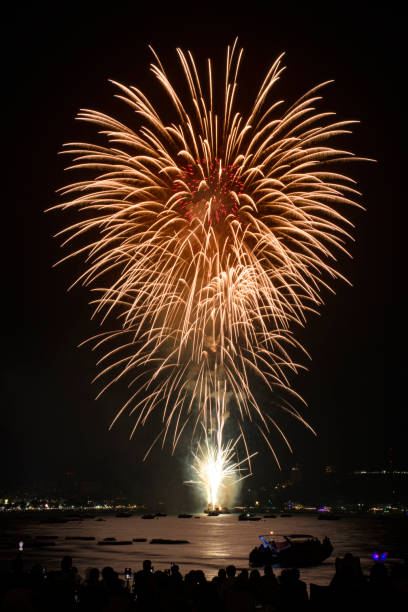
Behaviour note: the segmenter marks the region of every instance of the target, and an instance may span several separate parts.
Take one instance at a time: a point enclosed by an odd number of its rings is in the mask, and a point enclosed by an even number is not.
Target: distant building
[[[353,472],[354,475],[361,476],[380,476],[378,475],[391,477],[398,476],[408,476],[408,470],[387,470],[357,470]]]
[[[291,468],[289,479],[290,479],[290,483],[294,485],[297,484],[303,480],[303,466],[297,464]]]

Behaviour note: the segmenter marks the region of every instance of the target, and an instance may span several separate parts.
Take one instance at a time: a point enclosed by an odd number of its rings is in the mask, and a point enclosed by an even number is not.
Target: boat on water
[[[55,541],[45,540],[39,540],[35,539],[37,540],[26,542],[24,544],[24,548],[38,548],[51,547],[56,546],[56,542]],[[13,549],[15,545],[15,544],[14,540],[13,543]]]
[[[178,518],[192,518],[193,515],[189,514],[186,514],[182,513],[184,514],[180,514],[179,513]]]
[[[259,536],[262,544],[258,547],[254,547],[249,556],[249,563],[251,567],[261,567],[267,565],[279,565],[282,567],[305,567],[320,564],[331,555],[333,548],[329,538],[325,537],[322,542],[314,536],[302,534],[280,535],[271,533],[271,534]]]
[[[101,546],[113,546],[132,545],[134,541],[126,540],[121,541],[113,540],[108,540],[104,539],[103,541],[98,541],[97,544]]]
[[[128,511],[121,511],[116,514],[117,519],[118,518],[128,518],[132,516],[132,512]]]
[[[168,539],[164,539],[158,538],[160,539],[152,539],[149,544],[164,544],[168,545],[179,544],[186,544],[191,543],[187,540],[180,540],[182,539],[176,540]]]
[[[221,507],[209,505],[204,509],[204,513],[208,515],[209,516],[218,516],[222,514],[231,514],[231,510],[229,508],[225,507]]]
[[[142,519],[146,519],[150,520],[154,519],[157,515],[151,514],[146,514],[141,516]]]
[[[205,510],[204,508],[204,513],[208,515],[206,516],[219,516],[222,512],[221,508],[217,507],[219,506],[214,506],[210,504],[210,506],[209,504]]]
[[[249,513],[243,513],[238,516],[238,520],[241,521],[257,521],[261,520],[261,518]]]

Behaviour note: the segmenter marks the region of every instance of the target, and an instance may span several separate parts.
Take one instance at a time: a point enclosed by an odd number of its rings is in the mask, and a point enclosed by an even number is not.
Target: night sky
[[[133,116],[114,97],[109,78],[138,86],[160,106],[160,91],[147,67],[152,58],[147,45],[152,43],[176,83],[181,80],[175,47],[190,48],[197,60],[214,57],[219,75],[224,67],[225,47],[238,35],[245,50],[237,99],[245,111],[271,63],[284,50],[286,69],[275,94],[291,102],[317,83],[333,78],[336,82],[325,89],[322,110],[335,110],[340,118],[361,120],[352,137],[337,143],[378,162],[350,165],[346,170],[358,181],[366,211],[352,211],[356,242],[349,246],[354,259],[339,261],[339,270],[352,281],[352,288],[339,281],[335,284],[336,295],[326,294],[320,317],[311,316],[306,328],[295,332],[312,356],[308,371],[292,380],[293,386],[308,401],[303,413],[318,432],[317,439],[297,422],[281,417],[296,453],[290,456],[276,435],[276,449],[286,468],[297,462],[314,470],[331,463],[343,470],[382,467],[392,447],[394,465],[404,467],[403,405],[395,390],[403,386],[403,376],[396,373],[400,362],[392,348],[392,338],[401,338],[402,330],[393,300],[392,212],[405,206],[396,189],[402,176],[402,93],[403,63],[398,23],[401,19],[387,2],[383,13],[356,11],[356,3],[329,9],[308,3],[308,10],[273,8],[274,3],[248,3],[250,15],[236,3],[203,4],[201,9],[176,5],[164,13],[158,4],[139,1],[131,11],[119,2],[107,12],[99,8],[84,14],[80,4],[68,3],[62,12],[50,13],[37,6],[36,11],[23,10],[4,25],[9,34],[4,98],[9,106],[2,123],[10,133],[3,145],[5,178],[12,181],[2,203],[6,218],[3,227],[3,257],[4,315],[2,419],[0,425],[1,483],[12,484],[56,480],[69,470],[83,479],[125,484],[141,492],[147,487],[155,491],[183,480],[187,441],[172,459],[169,449],[155,452],[145,464],[140,461],[155,433],[155,423],[129,441],[132,420],[125,416],[110,433],[107,426],[126,397],[126,386],[114,388],[95,403],[98,387],[90,382],[97,372],[96,357],[89,347],[77,348],[78,343],[100,331],[98,321],[90,321],[89,292],[82,288],[66,291],[82,267],[80,259],[53,269],[62,252],[52,236],[75,218],[68,214],[43,212],[59,200],[54,191],[65,184],[64,159],[57,155],[65,141],[95,139],[93,129],[73,120],[80,107],[97,109],[131,121]],[[272,456],[265,451],[255,461],[258,483],[279,478]]]

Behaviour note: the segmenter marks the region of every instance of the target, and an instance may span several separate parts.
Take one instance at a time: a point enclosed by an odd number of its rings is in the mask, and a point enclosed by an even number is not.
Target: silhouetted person
[[[72,567],[72,557],[68,556],[64,556],[61,562],[61,570],[56,572],[51,572],[49,576],[50,586],[50,593],[53,604],[53,608],[62,612],[68,611],[72,610],[75,605],[75,596],[78,585],[78,575]]]
[[[168,581],[168,593],[169,601],[175,609],[180,606],[184,596],[184,589],[183,578],[179,570],[179,566],[177,564],[173,564],[170,569],[170,573]]]
[[[144,560],[143,563],[142,570],[134,574],[134,583],[133,588],[136,596],[137,610],[150,610],[154,609],[155,593],[154,586],[153,569],[150,560]]]
[[[15,559],[11,562],[11,566],[10,585],[17,587],[23,586],[27,586],[28,581],[27,577],[23,570],[23,560],[20,554],[18,554]]]
[[[308,599],[306,584],[300,580],[300,574],[299,570],[295,568],[282,570],[279,581],[280,585],[279,592],[279,609],[283,611],[294,612],[298,610],[301,610],[307,605]]]
[[[61,571],[64,572],[70,572],[72,569],[72,557],[70,556],[64,556],[61,562]]]
[[[234,565],[228,565],[226,569],[226,576],[225,587],[228,591],[235,584],[236,568]]]
[[[253,569],[249,576],[249,588],[254,597],[257,604],[262,603],[262,586],[260,573],[257,569]]]
[[[192,570],[186,574],[184,580],[184,595],[186,604],[188,610],[193,610],[194,608],[197,582],[196,573],[194,570]]]
[[[182,582],[182,576],[179,570],[179,566],[177,564],[173,564],[170,569],[170,575],[172,579],[173,580],[175,580],[178,584],[181,580]]]
[[[212,608],[213,591],[212,584],[207,582],[205,575],[202,570],[196,570],[195,575],[195,579],[196,585],[194,589],[194,609],[198,612],[206,612]]]
[[[262,576],[260,580],[261,598],[261,602],[266,606],[275,606],[278,599],[278,595],[279,587],[277,580],[274,574],[272,566],[267,564],[264,568],[264,576]]]
[[[392,602],[396,610],[402,609],[408,600],[408,560],[404,560],[406,562],[395,565],[392,569],[390,579],[390,584],[392,596]]]
[[[108,599],[108,595],[105,591],[102,583],[99,579],[100,573],[97,568],[91,568],[89,572],[88,578],[79,590],[80,610],[92,612],[98,612],[103,609],[104,606]]]
[[[129,591],[124,586],[123,581],[119,579],[118,574],[110,567],[106,567],[102,570],[103,586],[105,599],[105,603],[103,609],[104,612],[127,612],[134,609]]]
[[[212,602],[211,605],[211,612],[219,612],[223,611],[222,590],[222,585],[225,580],[225,570],[223,570],[224,574],[221,574],[220,578],[220,569],[218,574],[212,578],[211,582],[208,584]]]
[[[370,610],[377,609],[386,610],[390,602],[391,593],[390,582],[387,569],[383,563],[379,562],[374,564],[371,569],[368,584],[367,593],[369,604]],[[408,597],[407,599],[407,606],[408,604]]]
[[[366,582],[362,572],[359,557],[355,557],[350,553],[346,553],[343,559],[337,557],[335,562],[336,572],[331,582],[331,586],[335,587],[339,586],[350,587],[354,588],[360,586]]]
[[[213,610],[220,611],[224,609],[223,602],[224,592],[224,588],[227,577],[226,572],[224,568],[219,568],[217,576],[213,577],[211,582],[213,602]]]
[[[249,574],[247,569],[245,568],[241,570],[239,575],[238,576],[237,580],[239,580],[241,585],[249,583],[248,582],[249,578]]]
[[[48,580],[46,577],[45,570],[41,564],[35,564],[31,569],[29,579],[30,584],[32,592],[32,603],[35,609],[43,611],[48,609]]]
[[[170,581],[169,572],[167,569],[165,572],[158,570],[153,574],[154,598],[154,607],[150,608],[158,612],[162,612],[167,611],[170,603],[172,593],[170,589]],[[178,609],[173,607],[170,609]]]
[[[225,571],[225,579],[222,580],[219,585],[218,588],[219,595],[224,605],[226,601],[227,594],[233,587],[235,583],[236,577],[235,579],[236,573],[236,567],[232,565],[228,565]]]
[[[0,604],[2,604],[1,610],[13,612],[15,611],[30,612],[33,610],[31,600],[32,591],[30,587],[29,578],[23,571],[23,563],[21,555],[17,555],[16,559],[11,562],[11,572],[7,575],[6,591]]]
[[[359,558],[354,556],[348,552],[343,559],[337,557],[335,562],[336,568],[336,572],[330,584],[333,595],[334,609],[342,609],[346,606],[357,606],[362,603],[366,594],[365,591],[366,580],[362,572]]]
[[[226,592],[226,612],[251,612],[255,611],[255,598],[250,589],[247,570],[243,569],[238,576],[230,589]]]

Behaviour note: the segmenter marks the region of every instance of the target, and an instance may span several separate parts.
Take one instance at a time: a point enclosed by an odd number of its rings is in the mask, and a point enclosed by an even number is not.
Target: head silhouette
[[[228,565],[226,569],[226,573],[228,578],[234,578],[236,573],[236,567],[233,565]]]
[[[64,571],[68,571],[72,569],[72,557],[70,556],[64,556],[61,562],[61,569]]]

